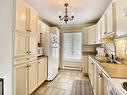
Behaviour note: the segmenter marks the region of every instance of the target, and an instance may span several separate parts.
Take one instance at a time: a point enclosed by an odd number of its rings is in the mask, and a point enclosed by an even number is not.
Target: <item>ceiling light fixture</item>
[[[61,21],[64,20],[66,24],[68,24],[66,23],[70,20],[71,22],[74,18],[73,14],[72,12],[72,16],[68,16],[68,8],[69,4],[67,3],[64,4],[65,8],[65,16],[62,17],[61,14],[61,12],[59,12],[59,18]]]

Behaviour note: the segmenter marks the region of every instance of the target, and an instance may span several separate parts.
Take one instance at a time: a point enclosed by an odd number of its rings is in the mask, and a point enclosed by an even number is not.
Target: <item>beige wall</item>
[[[0,77],[4,79],[4,95],[14,95],[13,92],[13,59],[12,61],[13,55],[13,42],[12,37],[13,39],[12,34],[13,34],[12,31],[13,30],[12,25],[13,9],[13,0],[1,0],[0,5],[0,13],[1,11],[0,16]]]

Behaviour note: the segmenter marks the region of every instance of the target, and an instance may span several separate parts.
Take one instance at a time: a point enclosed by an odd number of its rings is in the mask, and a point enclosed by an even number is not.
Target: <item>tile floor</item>
[[[53,81],[47,82],[46,82],[34,93],[31,95],[93,95],[92,89],[89,81],[88,77],[83,76],[81,72],[80,71],[68,70],[60,70],[58,75]]]

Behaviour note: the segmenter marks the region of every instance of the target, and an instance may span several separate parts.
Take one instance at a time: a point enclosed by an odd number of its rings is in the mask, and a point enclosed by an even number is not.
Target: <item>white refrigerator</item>
[[[59,49],[60,51],[59,47],[60,48],[59,42],[60,44],[59,37],[60,39],[59,34],[59,29],[56,27],[52,27],[50,30],[50,32],[46,33],[45,37],[43,37],[44,44],[43,42],[44,46],[44,55],[48,56],[48,79],[46,80],[52,80],[56,77],[58,73],[59,61]]]

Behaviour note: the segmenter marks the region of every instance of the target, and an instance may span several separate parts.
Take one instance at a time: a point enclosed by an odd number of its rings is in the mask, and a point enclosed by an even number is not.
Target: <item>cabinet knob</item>
[[[40,63],[39,61],[38,63]]]
[[[29,60],[29,58],[26,59]]]
[[[28,31],[30,33],[32,31],[28,29],[29,30],[25,30]]]
[[[29,54],[29,52],[25,52],[28,54]]]
[[[27,65],[27,68],[31,67],[31,65]]]
[[[107,32],[104,32],[104,34],[107,34]]]
[[[102,77],[103,77],[102,73],[99,73],[99,76]]]
[[[31,52],[32,51],[29,51],[29,55]]]

